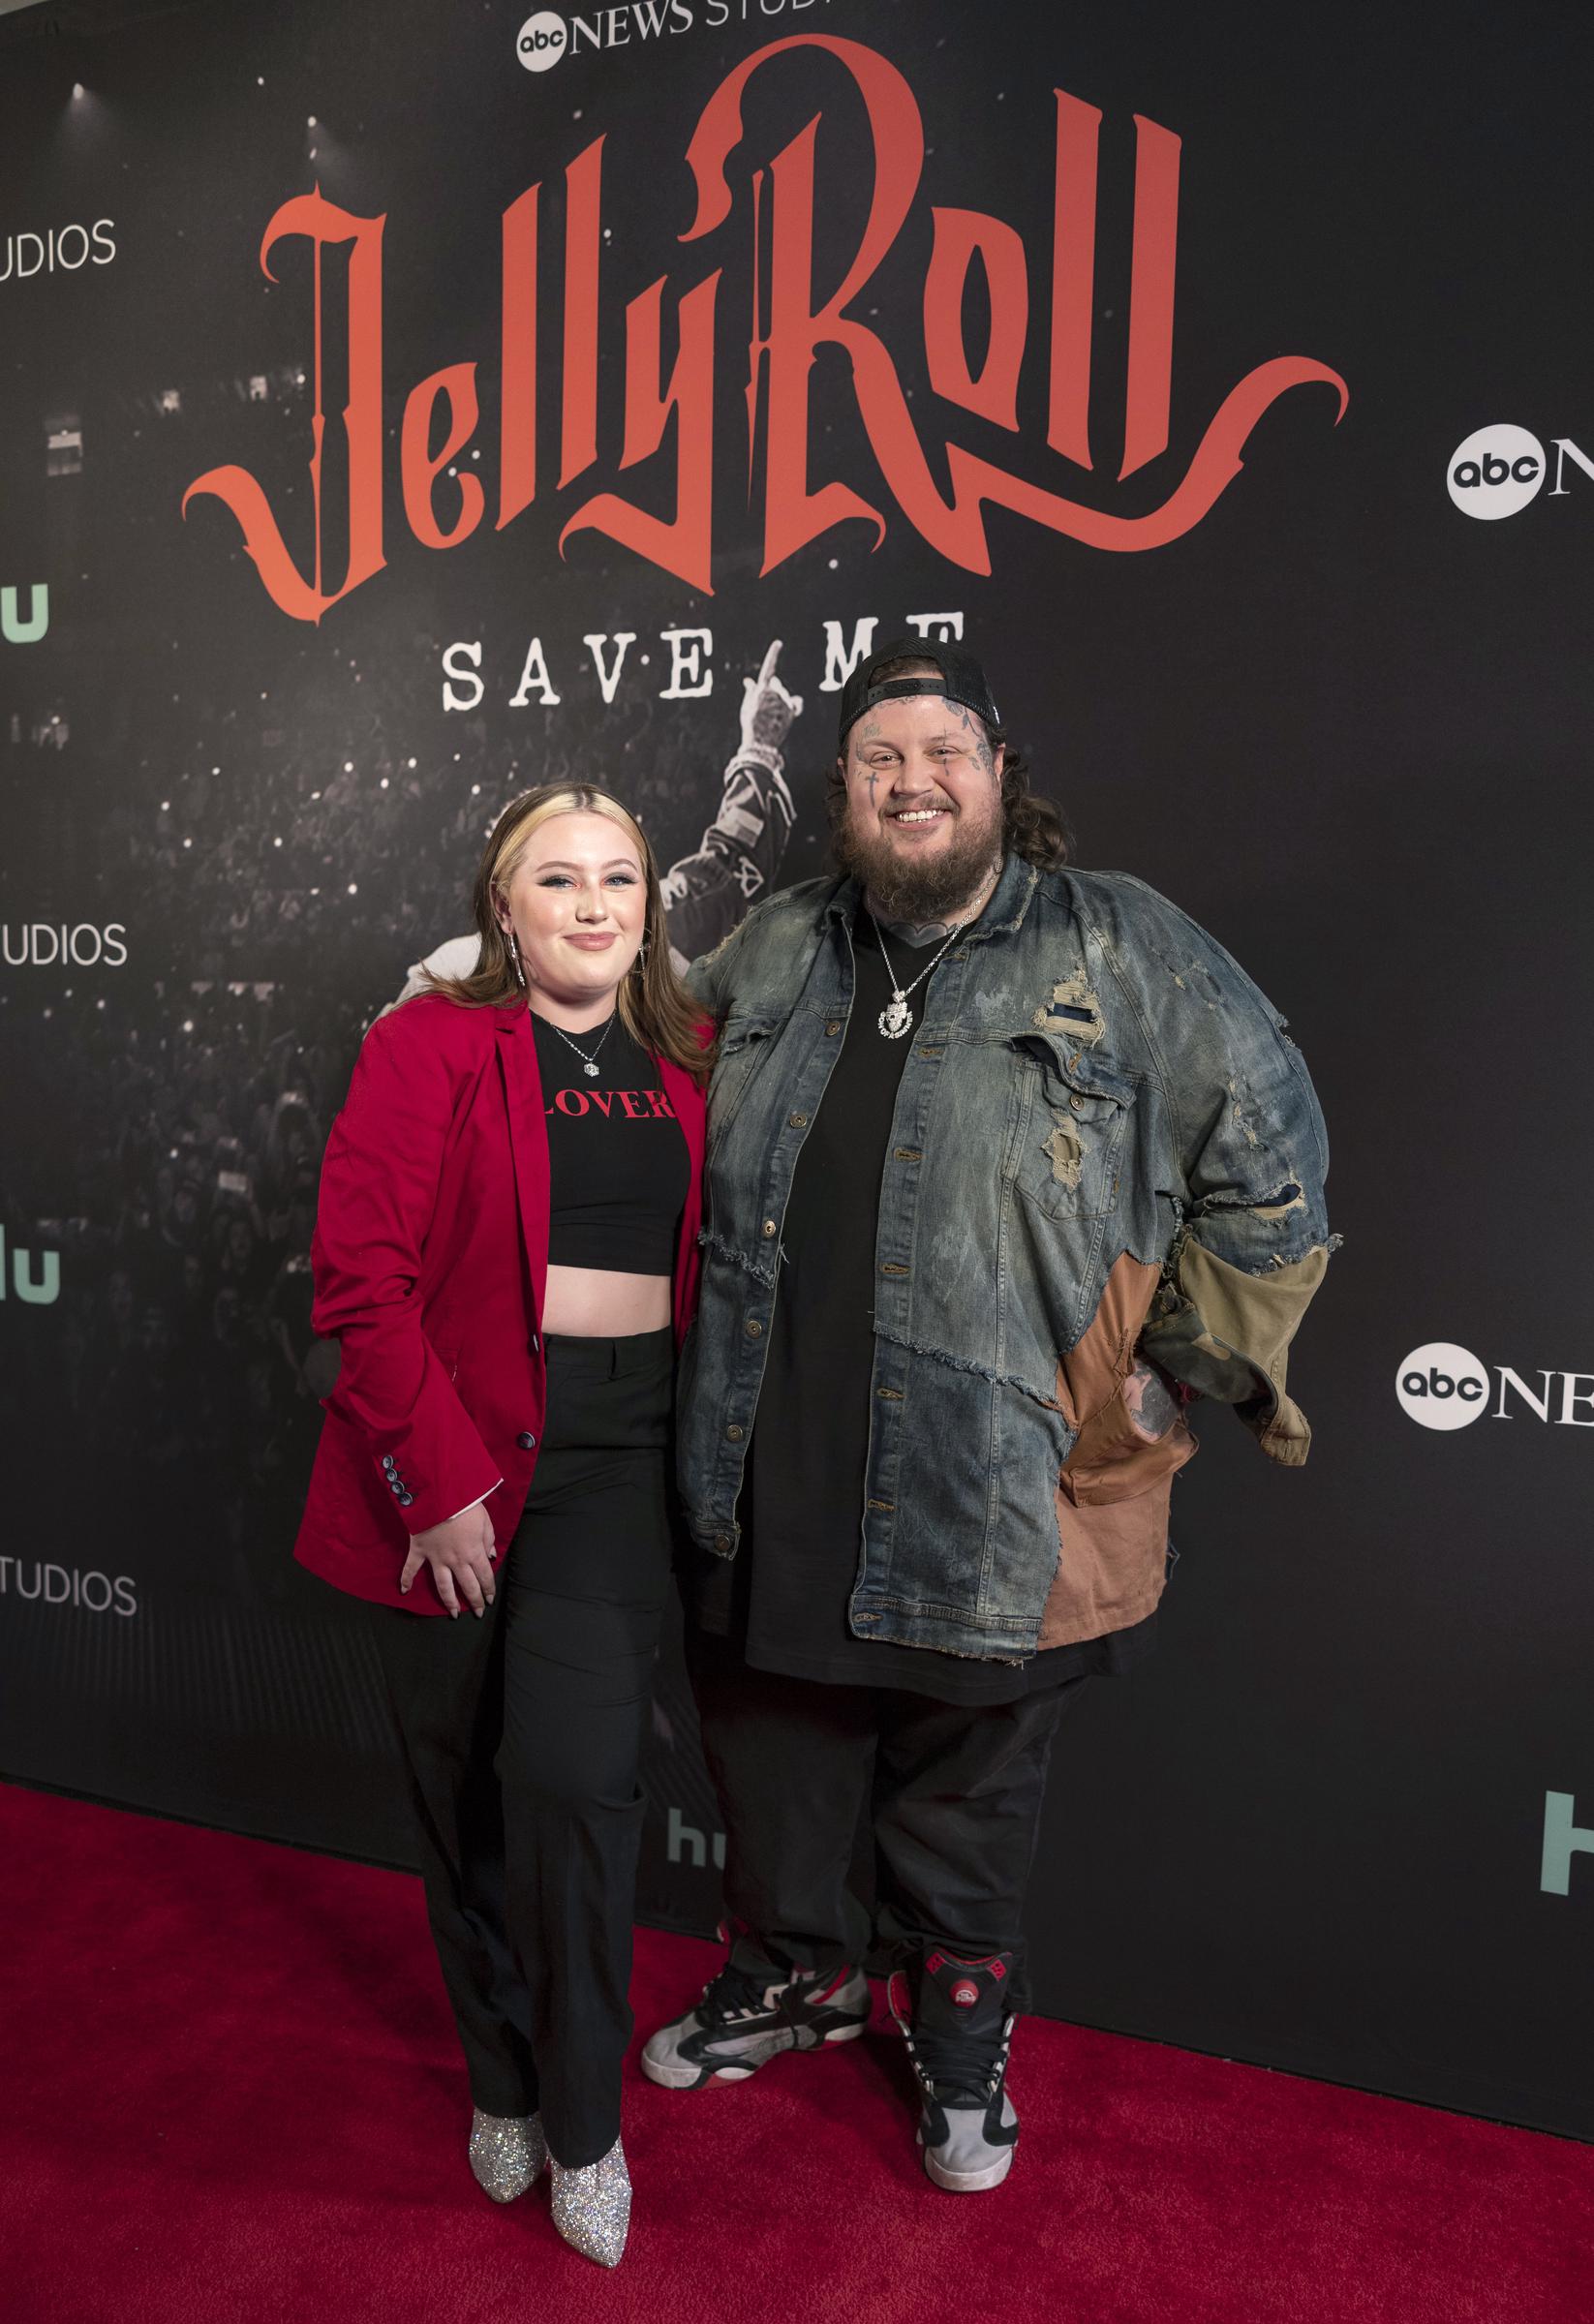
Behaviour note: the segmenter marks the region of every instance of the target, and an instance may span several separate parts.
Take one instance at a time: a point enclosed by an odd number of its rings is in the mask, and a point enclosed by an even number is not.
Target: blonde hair
[[[626,1029],[648,1051],[703,1080],[710,1057],[697,1029],[705,1018],[672,964],[659,876],[653,850],[639,823],[616,796],[593,784],[540,785],[517,796],[502,812],[488,839],[474,884],[473,907],[480,947],[477,968],[466,977],[444,977],[426,971],[426,987],[466,1007],[519,1006],[526,999],[494,902],[507,897],[507,889],[536,833],[553,817],[569,812],[599,813],[618,825],[636,849],[647,892],[642,949],[617,990],[617,1007]]]

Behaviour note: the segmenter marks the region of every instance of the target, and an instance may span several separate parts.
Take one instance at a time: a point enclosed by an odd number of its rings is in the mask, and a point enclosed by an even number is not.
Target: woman
[[[314,1329],[342,1347],[295,1555],[332,1584],[369,1601],[418,1814],[429,1917],[471,2076],[473,2170],[490,2196],[508,2201],[551,2163],[554,2221],[567,2242],[608,2266],[622,2256],[631,2202],[618,2119],[636,1857],[643,1809],[636,1773],[671,1556],[666,1493],[673,1363],[695,1293],[705,1053],[693,1006],[671,967],[655,859],[633,817],[607,792],[586,786],[535,789],[510,804],[491,834],[475,886],[479,965],[397,1008],[370,1028],[326,1151],[314,1250]]]

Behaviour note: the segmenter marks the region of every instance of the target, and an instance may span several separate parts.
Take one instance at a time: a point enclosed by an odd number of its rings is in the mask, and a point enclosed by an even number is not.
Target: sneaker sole
[[[728,2064],[719,2067],[701,2067],[689,2064],[674,2065],[652,2061],[644,2051],[640,2061],[644,2074],[658,2086],[675,2091],[690,2091],[705,2088],[711,2081],[740,2082],[748,2079],[780,2055],[797,2054],[797,2045],[793,2043],[751,2064]],[[866,2031],[866,2022],[835,2028],[823,2035],[817,2047],[855,2039]]]
[[[926,2172],[933,2183],[945,2191],[962,2192],[986,2191],[1001,2184],[1011,2170],[1015,2149],[1009,2148],[1003,2152],[998,2160],[982,2170],[971,2172],[955,2172],[938,2163],[927,2149],[924,2155]]]

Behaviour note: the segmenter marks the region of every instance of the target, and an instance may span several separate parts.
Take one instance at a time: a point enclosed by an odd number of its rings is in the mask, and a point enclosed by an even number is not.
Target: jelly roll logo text
[[[1098,166],[1102,110],[1064,89],[1032,93],[1027,137],[1051,146],[1051,217],[1011,219],[933,200],[937,150],[906,76],[861,43],[805,31],[739,63],[712,94],[685,142],[685,172],[659,171],[649,206],[675,214],[677,253],[667,270],[627,282],[609,220],[625,211],[625,163],[601,134],[567,159],[546,139],[543,173],[496,219],[503,312],[485,349],[461,336],[452,362],[413,384],[388,376],[383,274],[401,221],[344,210],[318,191],[291,196],[267,221],[259,263],[288,296],[284,245],[303,243],[313,262],[292,270],[315,303],[308,561],[293,552],[262,479],[235,462],[209,469],[188,485],[183,509],[211,499],[229,510],[269,598],[289,617],[313,624],[387,566],[397,494],[412,537],[436,552],[524,521],[534,505],[558,495],[556,547],[591,533],[712,596],[720,547],[740,555],[745,509],[727,509],[720,436],[734,429],[751,478],[765,575],[843,528],[873,547],[900,521],[942,560],[982,576],[993,570],[989,509],[1109,554],[1152,551],[1185,535],[1243,475],[1245,444],[1278,400],[1310,389],[1326,425],[1346,409],[1346,382],[1315,357],[1279,353],[1213,381],[1217,401],[1176,405],[1174,358],[1181,138],[1147,116],[1135,115],[1131,188]],[[1098,195],[1105,252],[1127,213],[1126,348],[1113,394],[1096,360]],[[752,76],[802,76],[807,125],[771,155],[747,128],[743,105]],[[843,188],[819,166],[814,139],[836,112],[874,166]],[[536,286],[555,240],[563,251],[562,329],[537,328]],[[815,422],[838,352],[837,391],[856,408],[849,452]],[[876,280],[901,243],[912,250],[920,293],[880,306]],[[852,257],[828,293],[816,289],[815,252],[837,247]],[[323,493],[322,450],[340,433],[346,490]],[[555,476],[537,459],[553,404],[561,452]],[[990,319],[971,347],[965,311],[975,282]],[[740,291],[757,284],[750,334],[735,348]],[[916,402],[907,381],[926,363],[930,394]],[[342,345],[344,379],[320,351]],[[1119,498],[1143,469],[1156,479]]]

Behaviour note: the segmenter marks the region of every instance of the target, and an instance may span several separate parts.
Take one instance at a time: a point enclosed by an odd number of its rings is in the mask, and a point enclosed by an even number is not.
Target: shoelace
[[[727,1962],[705,1988],[699,2007],[699,2014],[723,2022],[753,2015],[768,2015],[779,2006],[770,1996],[777,1990],[751,1972]]]
[[[887,1990],[890,2007],[904,2039],[915,2073],[927,2095],[943,2106],[987,2106],[996,2095],[1005,2070],[1016,2020],[1011,2016],[1004,2021],[1000,2044],[994,2058],[986,2042],[964,2035],[942,2034],[911,2024],[898,2001],[898,1977],[894,1975]]]

